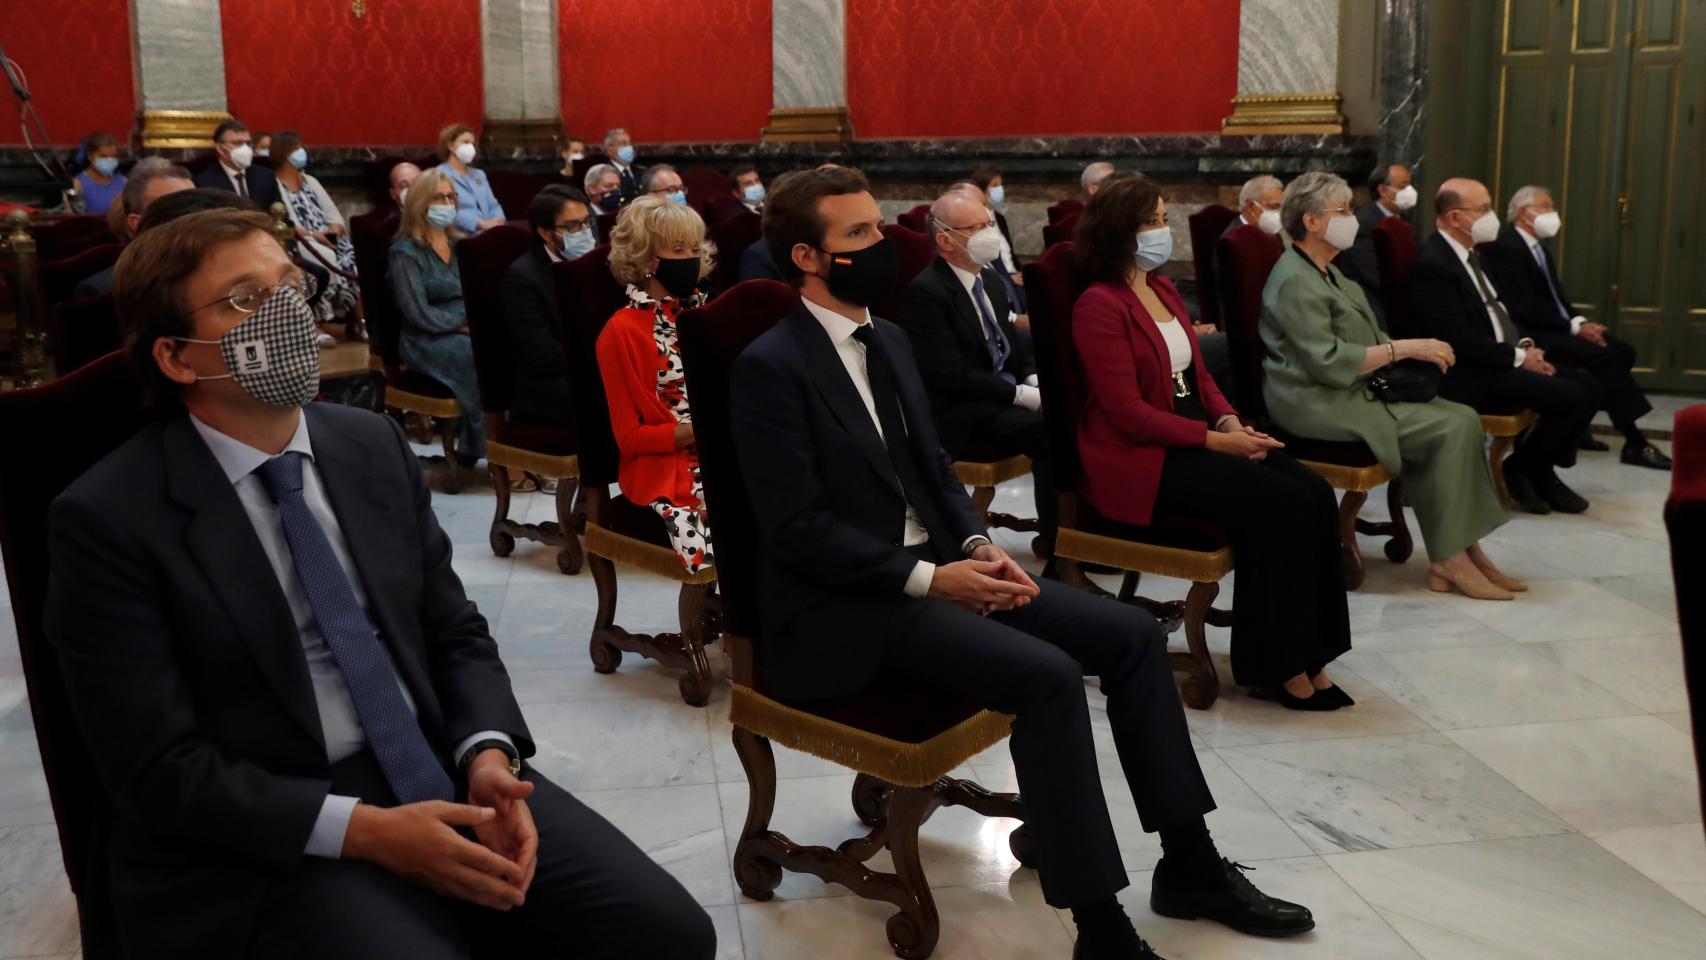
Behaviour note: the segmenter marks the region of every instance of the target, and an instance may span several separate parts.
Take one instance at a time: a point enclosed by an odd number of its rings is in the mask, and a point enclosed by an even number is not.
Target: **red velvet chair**
[[[1081,213],[1085,205],[1083,201],[1075,198],[1066,198],[1048,207],[1046,211],[1048,223],[1055,223],[1067,216]]]
[[[29,229],[36,242],[36,254],[39,262],[63,260],[94,247],[114,243],[115,239],[105,216],[85,215],[54,216],[38,222]]]
[[[52,312],[47,330],[47,346],[57,374],[63,376],[119,348],[123,343],[112,295],[107,293],[95,297],[63,302],[57,305]]]
[[[505,213],[507,220],[525,221],[531,200],[550,182],[543,177],[523,172],[500,169],[484,169],[494,195]]]
[[[617,220],[620,213],[596,213],[594,217],[598,234],[598,238],[601,244],[608,244]]]
[[[0,540],[31,714],[59,836],[66,873],[78,905],[84,958],[106,960],[120,955],[108,882],[110,802],[90,760],[70,708],[56,655],[46,639],[43,615],[50,565],[47,547],[48,504],[85,470],[135,433],[147,420],[136,381],[124,356],[114,353],[35,389],[0,393],[0,435],[7,450],[38,454],[0,457]]]
[[[1075,240],[1077,226],[1082,216],[1081,212],[1071,212],[1066,214],[1060,219],[1044,225],[1043,230],[1045,250],[1059,244]]]
[[[511,420],[509,409],[514,395],[515,347],[502,297],[502,279],[509,266],[540,243],[536,235],[528,228],[505,223],[462,241],[457,246],[458,262],[486,426],[488,468],[496,496],[495,512],[488,539],[493,551],[499,558],[511,555],[517,536],[559,548],[557,560],[561,573],[578,574],[582,563],[575,503],[579,486],[578,433],[572,426]],[[557,521],[537,524],[509,520],[511,469],[558,481],[555,495]]]
[[[1219,285],[1215,267],[1214,246],[1228,225],[1239,217],[1237,212],[1221,204],[1209,204],[1188,217],[1188,227],[1192,246],[1193,264],[1199,310],[1197,322],[1218,325],[1222,323],[1222,309],[1218,295]]]
[[[896,221],[899,225],[919,233],[929,235],[929,220],[931,204],[920,204],[896,216]]]
[[[603,380],[596,354],[597,338],[612,315],[627,302],[625,292],[609,271],[609,246],[601,246],[573,261],[553,265],[567,368],[580,440],[579,462],[584,514],[583,548],[597,589],[598,607],[590,638],[590,656],[598,673],[615,672],[626,650],[684,671],[678,685],[685,703],[703,707],[708,701],[714,679],[705,647],[716,640],[721,628],[715,591],[720,565],[687,575],[671,544],[662,519],[647,505],[632,502],[609,488],[618,481],[619,451],[612,431]],[[678,605],[680,633],[634,634],[615,623],[618,588],[615,563],[623,563],[681,583]],[[717,525],[712,526],[713,542],[717,541]]]
[[[742,478],[731,429],[728,398],[733,360],[750,342],[794,310],[798,295],[780,282],[756,280],[742,283],[704,307],[682,314],[680,339],[708,503],[716,519],[717,559],[724,606],[725,650],[732,667],[730,717],[749,792],[748,812],[733,855],[733,869],[744,896],[770,900],[786,869],[844,885],[859,897],[893,903],[898,909],[885,926],[891,948],[902,957],[929,957],[940,936],[940,921],[919,854],[918,829],[939,806],[963,806],[988,817],[1023,818],[1017,795],[988,793],[974,783],[952,778],[952,772],[979,752],[999,743],[1010,732],[1010,718],[933,691],[880,686],[852,696],[803,703],[774,699],[756,667],[755,648],[766,641],[759,628],[756,587],[759,534]],[[872,830],[835,847],[801,846],[770,827],[778,780],[771,741],[833,761],[857,772],[850,799],[856,815]],[[1029,834],[1022,824],[1008,835],[1009,849],[1021,864],[1033,863]],[[865,864],[886,846],[892,856],[894,872],[875,872]]]
[[[1380,221],[1372,234],[1389,330],[1394,338],[1425,337],[1431,335],[1432,326],[1427,317],[1411,317],[1407,292],[1408,274],[1417,256],[1418,246],[1414,230],[1402,218],[1389,216]],[[1528,409],[1507,412],[1481,413],[1484,433],[1491,438],[1489,461],[1497,495],[1508,510],[1513,506],[1505,478],[1503,462],[1515,440],[1535,422],[1537,415]]]
[[[730,195],[731,187],[728,176],[712,167],[701,164],[679,167],[677,171],[686,190],[688,203],[703,215],[703,204],[714,197]]]
[[[762,222],[760,216],[743,209],[720,220],[711,222],[709,234],[717,250],[712,278],[715,290],[719,292],[728,290],[738,282],[740,259],[744,251],[762,237]]]
[[[1059,498],[1059,529],[1053,551],[1061,581],[1083,588],[1089,587],[1081,563],[1114,567],[1127,573],[1118,598],[1147,608],[1171,630],[1183,623],[1188,650],[1168,653],[1174,671],[1186,673],[1180,696],[1189,707],[1206,710],[1219,695],[1219,679],[1206,645],[1205,625],[1230,626],[1231,612],[1212,606],[1221,581],[1232,568],[1232,548],[1217,531],[1197,524],[1180,523],[1158,516],[1150,527],[1138,527],[1103,519],[1079,493],[1083,474],[1076,441],[1079,415],[1087,403],[1089,391],[1071,332],[1073,305],[1088,283],[1077,268],[1075,243],[1064,243],[1046,250],[1043,257],[1023,268],[1029,301],[1033,340]],[[1186,600],[1161,603],[1135,596],[1140,577],[1146,573],[1192,581]]]
[[[362,179],[369,192],[369,199],[375,210],[389,210],[393,208],[393,201],[389,194],[390,185],[389,180],[390,172],[398,163],[407,162],[414,164],[423,171],[433,168],[440,162],[436,155],[428,150],[411,154],[391,153],[362,163]]]
[[[719,193],[714,193],[704,198],[699,205],[705,222],[713,227],[722,221],[741,213],[749,213],[741,199],[727,189]]]
[[[881,230],[895,248],[897,266],[894,286],[888,296],[873,309],[874,315],[896,321],[902,309],[907,288],[915,277],[926,268],[936,256],[935,240],[927,233],[922,233],[902,225],[884,224]]]
[[[1672,450],[1674,462],[1671,492],[1663,511],[1669,535],[1684,664],[1685,681],[1690,700],[1693,741],[1701,787],[1702,812],[1706,812],[1706,594],[1700,587],[1706,583],[1706,403],[1683,408],[1675,417]]]
[[[1286,451],[1344,493],[1340,503],[1339,522],[1346,589],[1356,590],[1366,578],[1366,567],[1356,535],[1386,536],[1385,553],[1393,563],[1404,563],[1413,553],[1413,542],[1403,508],[1403,483],[1383,468],[1362,441],[1327,441],[1298,437],[1271,423],[1262,394],[1264,348],[1259,335],[1263,288],[1274,265],[1285,254],[1282,242],[1247,223],[1217,242],[1214,252],[1222,271],[1220,293],[1242,414],[1250,421],[1261,424],[1288,446]],[[1385,522],[1364,521],[1358,515],[1370,492],[1385,483],[1390,520]]]
[[[125,247],[120,243],[107,243],[87,248],[65,259],[40,261],[38,269],[38,287],[40,291],[42,308],[50,312],[58,305],[71,299],[76,285],[93,275],[113,266]]]
[[[456,493],[460,489],[458,464],[453,446],[463,410],[448,388],[429,376],[411,369],[400,360],[399,348],[402,320],[390,290],[388,252],[398,230],[399,214],[394,208],[382,207],[350,220],[350,232],[362,285],[364,307],[369,325],[372,366],[381,377],[380,403],[400,418],[409,412],[437,421],[446,463],[445,493]]]

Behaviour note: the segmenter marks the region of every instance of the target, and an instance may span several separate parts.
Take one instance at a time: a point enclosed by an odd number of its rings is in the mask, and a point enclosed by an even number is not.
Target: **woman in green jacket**
[[[1436,397],[1427,403],[1383,403],[1373,397],[1367,382],[1376,371],[1406,359],[1427,361],[1445,371],[1455,360],[1450,345],[1435,339],[1390,340],[1379,328],[1361,286],[1346,279],[1330,262],[1354,241],[1358,227],[1350,206],[1352,192],[1343,179],[1325,172],[1307,172],[1285,189],[1280,218],[1294,245],[1274,266],[1264,288],[1260,333],[1265,349],[1263,394],[1275,424],[1297,436],[1333,441],[1363,441],[1386,470],[1404,479],[1430,560],[1429,587],[1442,593],[1454,588],[1473,598],[1508,600],[1527,586],[1501,574],[1478,544],[1481,539],[1509,518],[1497,498],[1484,449],[1481,424],[1474,409]]]

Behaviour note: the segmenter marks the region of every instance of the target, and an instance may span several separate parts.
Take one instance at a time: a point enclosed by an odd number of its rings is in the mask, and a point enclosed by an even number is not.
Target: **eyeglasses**
[[[1346,205],[1335,208],[1326,208],[1321,211],[1321,216],[1327,216],[1341,214],[1348,214],[1352,212],[1349,206]]]
[[[953,232],[964,233],[975,233],[985,229],[993,228],[997,225],[992,219],[981,223],[961,227],[943,224],[940,225],[942,228]]]
[[[555,224],[556,230],[572,233],[577,233],[586,229],[593,222],[589,219],[581,219],[579,220],[573,220]]]
[[[680,191],[684,191],[684,186],[680,184],[672,186],[657,186],[647,192],[654,195],[659,195],[672,193]]]
[[[232,288],[226,296],[191,310],[191,314],[224,303],[243,313],[253,313],[280,288],[291,287],[297,290],[305,301],[312,299],[318,288],[316,280],[310,275],[300,271],[292,271],[275,285],[264,285],[253,283],[242,283]]]

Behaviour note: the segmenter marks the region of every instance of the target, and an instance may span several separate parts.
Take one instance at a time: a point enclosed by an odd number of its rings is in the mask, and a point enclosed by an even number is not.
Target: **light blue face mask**
[[[305,169],[308,161],[308,155],[305,148],[299,147],[288,157],[290,163],[299,170]]]
[[[624,165],[628,165],[632,164],[636,156],[635,148],[631,145],[626,145],[618,148],[616,156],[618,160]]]
[[[996,185],[989,188],[987,192],[987,197],[990,204],[995,205],[1001,205],[1004,201],[1004,185]]]
[[[1140,231],[1137,235],[1137,246],[1135,254],[1136,266],[1146,272],[1155,270],[1171,258],[1173,243],[1172,233],[1167,226]]]
[[[116,157],[98,157],[93,160],[93,168],[103,176],[112,176],[116,171],[120,160]]]
[[[450,227],[454,222],[458,211],[455,205],[434,203],[427,208],[426,216],[428,223],[435,227],[442,229]]]
[[[765,187],[761,184],[752,184],[744,188],[743,193],[743,197],[746,202],[752,204],[756,204],[762,202],[766,195]]]
[[[687,203],[685,190],[678,190],[666,194],[667,199],[675,203],[684,205]]]
[[[560,256],[566,260],[574,260],[591,251],[596,245],[596,237],[593,230],[589,227],[580,231],[568,234],[563,238],[559,252]]]

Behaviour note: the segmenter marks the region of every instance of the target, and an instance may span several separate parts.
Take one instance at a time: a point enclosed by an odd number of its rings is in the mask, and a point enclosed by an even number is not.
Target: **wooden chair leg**
[[[940,937],[940,918],[921,863],[918,842],[919,828],[939,804],[935,788],[897,788],[889,801],[887,845],[894,865],[900,896],[893,901],[900,910],[887,920],[886,931],[890,945],[897,956],[910,959],[929,957]]]
[[[1219,683],[1216,669],[1206,645],[1205,622],[1221,622],[1221,617],[1213,616],[1212,604],[1220,589],[1218,582],[1194,582],[1185,602],[1184,628],[1188,647],[1187,652],[1173,652],[1168,655],[1173,670],[1184,672],[1187,678],[1181,686],[1181,698],[1186,705],[1196,709],[1208,709],[1218,697]]]
[[[613,642],[610,633],[613,626],[617,602],[617,580],[614,565],[609,559],[590,553],[586,559],[594,580],[597,597],[597,610],[590,640],[590,656],[597,672],[605,674],[613,673],[618,667],[622,659],[622,650]]]
[[[680,624],[681,652],[688,661],[685,672],[677,684],[685,702],[690,706],[701,707],[708,703],[714,678],[705,647],[712,638],[708,638],[706,617],[711,588],[710,584],[682,584],[678,601]]]
[[[512,497],[508,467],[488,461],[488,470],[495,493],[495,512],[488,538],[494,555],[501,558],[511,556],[515,546],[515,538],[505,528],[509,513]]]
[[[1514,504],[1509,492],[1504,471],[1504,461],[1516,438],[1507,436],[1494,436],[1492,440],[1489,453],[1489,464],[1499,502],[1508,510],[1512,508]]]
[[[782,863],[770,855],[785,838],[769,830],[776,797],[777,774],[773,752],[769,740],[736,725],[733,730],[733,743],[747,779],[749,792],[747,816],[733,856],[733,871],[740,890],[746,896],[759,901],[769,900],[782,879]],[[593,557],[594,571],[599,558]]]
[[[851,800],[854,811],[862,823],[870,827],[879,827],[887,821],[887,806],[894,789],[892,785],[868,774],[860,773],[856,777],[851,793]]]
[[[579,489],[579,478],[560,478],[555,496],[558,532],[563,541],[558,553],[557,560],[560,572],[569,575],[577,575],[583,564],[584,554],[580,543],[575,505]]]
[[[451,494],[460,493],[459,463],[455,449],[455,438],[462,418],[444,418],[439,421],[439,433],[447,464],[447,471],[444,492]]]
[[[977,511],[981,523],[987,528],[989,523],[989,507],[993,501],[995,488],[991,486],[980,486],[974,488],[970,498],[974,507]]]
[[[1384,547],[1384,552],[1391,562],[1401,564],[1407,561],[1413,553],[1414,544],[1404,508],[1405,495],[1402,481],[1395,475],[1387,484],[1387,498],[1391,526],[1390,537]]]
[[[1367,499],[1367,493],[1356,491],[1345,491],[1341,500],[1339,514],[1341,544],[1346,590],[1355,590],[1364,582],[1366,569],[1357,539],[1357,516]]]

